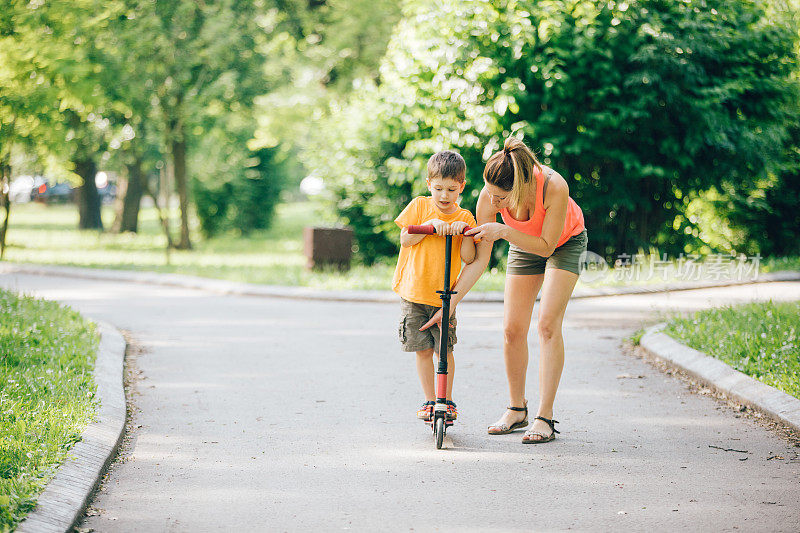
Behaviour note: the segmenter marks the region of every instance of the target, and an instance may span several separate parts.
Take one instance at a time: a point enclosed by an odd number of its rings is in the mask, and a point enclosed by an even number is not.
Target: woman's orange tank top
[[[536,170],[536,193],[535,208],[533,213],[528,220],[520,221],[515,219],[506,207],[499,212],[505,224],[526,234],[540,237],[546,212],[543,203],[544,176],[540,169]],[[568,201],[565,224],[556,246],[560,246],[573,236],[577,235],[585,229],[583,212],[575,201],[569,196]]]

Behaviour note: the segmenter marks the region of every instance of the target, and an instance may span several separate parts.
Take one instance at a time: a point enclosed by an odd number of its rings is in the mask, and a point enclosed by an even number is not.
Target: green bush
[[[361,255],[368,261],[394,252],[398,238],[392,220],[414,195],[424,192],[425,160],[440,149],[457,149],[468,163],[468,183],[462,206],[474,209],[485,159],[512,133],[522,135],[544,163],[552,166],[568,180],[572,195],[584,209],[593,249],[608,255],[656,246],[671,253],[683,252],[697,230],[687,219],[678,220],[693,194],[724,183],[752,182],[785,162],[788,129],[798,116],[798,84],[792,73],[797,69],[797,28],[794,19],[751,0],[649,0],[622,2],[508,0],[503,2],[448,0],[435,3],[414,0],[404,3],[404,16],[394,32],[377,83],[364,82],[344,105],[334,105],[330,119],[314,133],[303,158],[313,173],[325,179],[343,219],[354,225]]]
[[[273,219],[276,206],[280,200],[281,192],[289,179],[288,175],[298,172],[286,163],[287,155],[279,148],[262,148],[252,152],[246,148],[246,135],[235,136],[219,131],[212,131],[208,138],[201,141],[199,149],[193,159],[195,169],[193,173],[192,191],[201,230],[207,238],[232,229],[242,235],[256,230],[268,228]]]

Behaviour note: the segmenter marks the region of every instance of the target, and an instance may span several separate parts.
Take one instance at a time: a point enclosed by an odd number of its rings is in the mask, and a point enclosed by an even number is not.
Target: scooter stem
[[[448,371],[447,364],[447,359],[449,335],[450,299],[451,295],[457,293],[450,290],[450,280],[452,235],[445,235],[445,264],[444,287],[442,291],[437,291],[440,295],[442,302],[442,317],[440,334],[439,357],[436,388],[437,404],[444,404],[446,400],[447,376]]]

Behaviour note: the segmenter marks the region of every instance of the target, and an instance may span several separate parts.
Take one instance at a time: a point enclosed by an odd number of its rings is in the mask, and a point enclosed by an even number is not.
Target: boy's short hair
[[[465,181],[465,173],[466,167],[465,162],[462,156],[456,152],[451,150],[446,150],[437,153],[430,157],[427,164],[428,179],[438,178],[447,179],[452,179],[460,183]]]

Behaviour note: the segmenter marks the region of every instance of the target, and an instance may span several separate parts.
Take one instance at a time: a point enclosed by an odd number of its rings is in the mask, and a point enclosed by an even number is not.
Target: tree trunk
[[[79,212],[79,229],[95,229],[102,230],[103,228],[101,217],[101,204],[100,199],[96,185],[95,178],[97,171],[97,167],[94,161],[90,159],[83,159],[75,162],[75,171],[83,180],[83,184],[76,189]]]
[[[0,202],[4,208],[4,217],[2,225],[0,229],[0,260],[4,259],[4,254],[6,246],[6,238],[10,215],[10,193],[9,189],[11,178],[11,167],[5,162],[0,163],[0,172],[2,172],[2,178],[0,181],[0,190],[3,192],[0,198]]]
[[[138,229],[138,219],[141,201],[144,192],[143,181],[142,163],[141,158],[136,157],[131,164],[126,165],[127,175],[126,179],[118,185],[118,194],[117,211],[112,229],[113,233],[131,232],[136,233]]]
[[[192,249],[190,240],[188,216],[189,210],[187,181],[186,170],[186,145],[185,138],[182,131],[175,131],[171,146],[175,184],[179,198],[180,212],[180,237],[177,246],[178,249]]]
[[[152,198],[160,220],[166,239],[166,245],[165,249],[166,259],[166,264],[171,265],[171,257],[170,253],[172,248],[174,247],[169,226],[168,213],[165,213],[159,203],[158,197],[150,186],[149,182],[145,178],[142,182],[143,189],[146,194]]]

